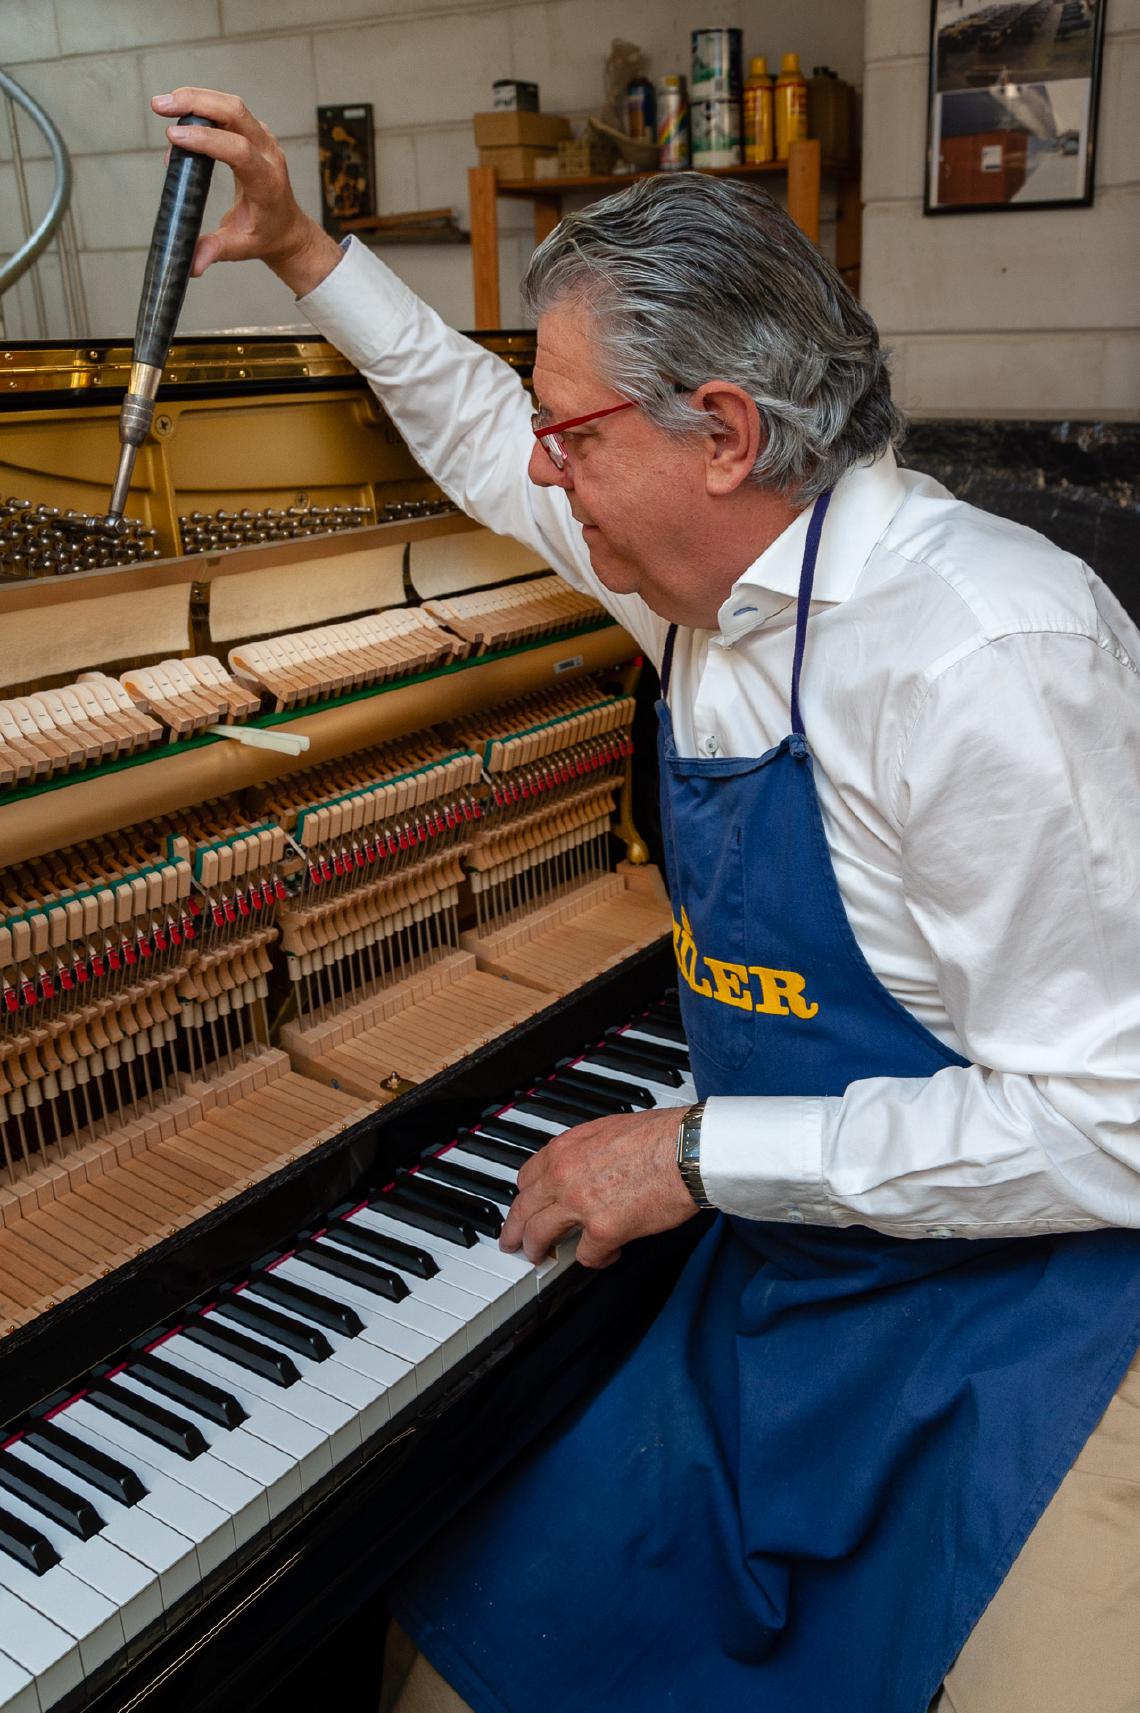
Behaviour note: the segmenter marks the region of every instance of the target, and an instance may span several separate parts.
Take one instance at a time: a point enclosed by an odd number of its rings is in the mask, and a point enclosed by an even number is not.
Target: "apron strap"
[[[806,639],[806,631],[812,593],[815,568],[822,529],[831,495],[829,491],[820,496],[815,503],[808,525],[798,595],[795,638],[790,697],[791,731],[801,736],[805,736],[799,702],[799,683]]]
[[[678,628],[677,624],[673,623],[669,626],[664,649],[660,674],[661,699],[667,702],[669,685],[671,674],[676,636]]]

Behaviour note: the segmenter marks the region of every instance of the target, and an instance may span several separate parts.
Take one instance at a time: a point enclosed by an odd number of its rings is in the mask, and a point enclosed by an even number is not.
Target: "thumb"
[[[575,1258],[583,1267],[598,1270],[611,1266],[621,1257],[621,1248],[608,1248],[583,1232],[578,1243]]]
[[[198,278],[212,265],[223,257],[223,242],[221,234],[216,231],[198,238],[191,270],[191,277]]]

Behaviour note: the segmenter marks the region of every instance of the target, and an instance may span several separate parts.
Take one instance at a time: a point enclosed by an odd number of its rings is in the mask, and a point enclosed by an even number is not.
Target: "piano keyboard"
[[[197,1601],[284,1532],[348,1469],[386,1444],[432,1393],[446,1388],[535,1304],[572,1263],[573,1240],[537,1265],[499,1250],[497,1239],[523,1163],[553,1135],[607,1113],[690,1104],[696,1098],[676,1002],[667,998],[484,1114],[442,1149],[302,1230],[247,1271],[84,1378],[64,1401],[15,1425],[0,1449],[0,1708],[5,1713],[46,1713],[62,1700],[79,1707],[102,1683],[170,1631]]]

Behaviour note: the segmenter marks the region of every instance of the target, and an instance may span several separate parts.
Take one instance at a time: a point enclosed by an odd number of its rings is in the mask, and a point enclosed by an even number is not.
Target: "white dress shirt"
[[[841,1097],[714,1097],[706,1103],[701,1172],[714,1205],[746,1217],[872,1227],[899,1236],[998,1236],[1140,1224],[1140,633],[1093,572],[1034,532],[960,503],[932,479],[901,469],[890,453],[838,483],[823,531],[801,685],[802,710],[838,886],[858,944],[877,979],[930,1031],[972,1062],[922,1079],[871,1078],[854,1082]],[[418,460],[463,511],[538,550],[564,578],[594,594],[659,663],[668,625],[636,596],[614,596],[599,583],[563,490],[529,483],[530,400],[510,367],[453,331],[355,240],[336,269],[300,306],[366,376]],[[744,573],[721,608],[716,632],[679,631],[669,695],[680,754],[758,756],[786,736],[796,597],[807,519],[805,512]]]

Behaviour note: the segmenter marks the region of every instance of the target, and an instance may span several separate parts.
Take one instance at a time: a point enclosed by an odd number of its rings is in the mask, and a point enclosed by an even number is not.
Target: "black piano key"
[[[651,1014],[680,1023],[682,1019],[681,1007],[678,999],[674,997],[664,997],[649,1008]]]
[[[337,1241],[376,1262],[401,1269],[419,1278],[428,1279],[435,1277],[439,1270],[438,1264],[433,1256],[426,1251],[359,1223],[342,1220],[328,1226],[328,1234]]]
[[[467,1152],[518,1171],[531,1156],[530,1151],[524,1150],[509,1142],[501,1141],[477,1132],[461,1132],[457,1139],[460,1146]]]
[[[51,1421],[38,1421],[29,1426],[23,1435],[27,1444],[60,1466],[79,1476],[90,1485],[126,1506],[132,1506],[145,1496],[147,1490],[134,1470],[101,1451],[89,1446]]]
[[[428,1232],[464,1248],[474,1247],[477,1241],[476,1230],[470,1222],[461,1218],[430,1210],[420,1200],[411,1198],[401,1185],[384,1192],[369,1205],[391,1218]]]
[[[680,1022],[667,1017],[650,1017],[638,1018],[632,1027],[640,1031],[687,1050],[687,1038],[683,1027]]]
[[[300,1378],[299,1371],[287,1355],[220,1323],[211,1317],[199,1317],[186,1322],[181,1329],[182,1335],[193,1342],[281,1387],[291,1386]]]
[[[298,1258],[318,1270],[351,1283],[373,1294],[394,1302],[400,1301],[410,1293],[407,1283],[397,1274],[362,1257],[350,1254],[327,1243],[304,1240],[298,1244],[295,1252]]]
[[[234,1429],[247,1419],[247,1414],[240,1402],[215,1384],[198,1377],[147,1351],[131,1361],[129,1371],[131,1375],[175,1402],[181,1404],[225,1429]]]
[[[585,1057],[584,1062],[601,1065],[614,1070],[620,1074],[638,1077],[670,1087],[681,1087],[684,1078],[679,1070],[650,1062],[626,1048],[607,1042],[605,1046],[592,1049]]]
[[[332,1355],[332,1347],[323,1333],[269,1307],[246,1300],[243,1294],[229,1294],[216,1300],[210,1312],[261,1335],[274,1343],[316,1362],[324,1361]]]
[[[616,1089],[611,1092],[604,1089],[599,1092],[569,1082],[559,1075],[538,1086],[531,1094],[541,1098],[552,1099],[578,1109],[585,1115],[584,1122],[595,1118],[634,1111],[633,1103],[627,1100]]]
[[[188,1460],[196,1458],[207,1450],[207,1444],[199,1428],[193,1423],[178,1416],[137,1393],[111,1383],[102,1383],[90,1387],[85,1395],[90,1404],[148,1438]]]
[[[662,1041],[649,1041],[632,1038],[622,1030],[607,1030],[605,1036],[605,1044],[628,1047],[650,1062],[657,1063],[666,1068],[673,1068],[685,1071],[689,1069],[689,1050],[679,1048]]]
[[[556,1096],[536,1090],[519,1097],[512,1102],[511,1110],[538,1116],[552,1123],[561,1124],[569,1128],[588,1122],[599,1115],[596,1111],[565,1096]]]
[[[455,1162],[445,1155],[423,1159],[417,1169],[418,1176],[481,1195],[508,1207],[517,1195],[517,1186],[505,1180]]]
[[[465,1220],[483,1235],[494,1238],[500,1235],[503,1223],[503,1215],[497,1204],[487,1199],[429,1181],[420,1182],[418,1174],[399,1172],[397,1176],[397,1188],[431,1212],[439,1212],[445,1217]]]
[[[105,1523],[88,1499],[71,1491],[65,1486],[8,1451],[0,1451],[0,1488],[14,1495],[82,1540],[88,1540],[101,1531]]]
[[[626,1083],[619,1085],[613,1081],[581,1070],[576,1066],[568,1066],[559,1070],[554,1081],[557,1085],[565,1083],[568,1088],[580,1088],[600,1099],[604,1098],[613,1101],[615,1111],[653,1108],[656,1102],[649,1090]]]
[[[37,1575],[42,1575],[59,1562],[59,1555],[49,1541],[30,1525],[0,1509],[0,1551],[5,1552],[25,1568]]]
[[[529,1154],[536,1153],[549,1139],[549,1135],[501,1117],[485,1116],[480,1118],[475,1128],[481,1133],[511,1144]]]
[[[253,1276],[244,1288],[245,1292],[292,1311],[314,1323],[347,1337],[356,1337],[363,1329],[363,1323],[356,1311],[348,1305],[343,1305],[307,1287],[282,1278],[272,1271]]]

